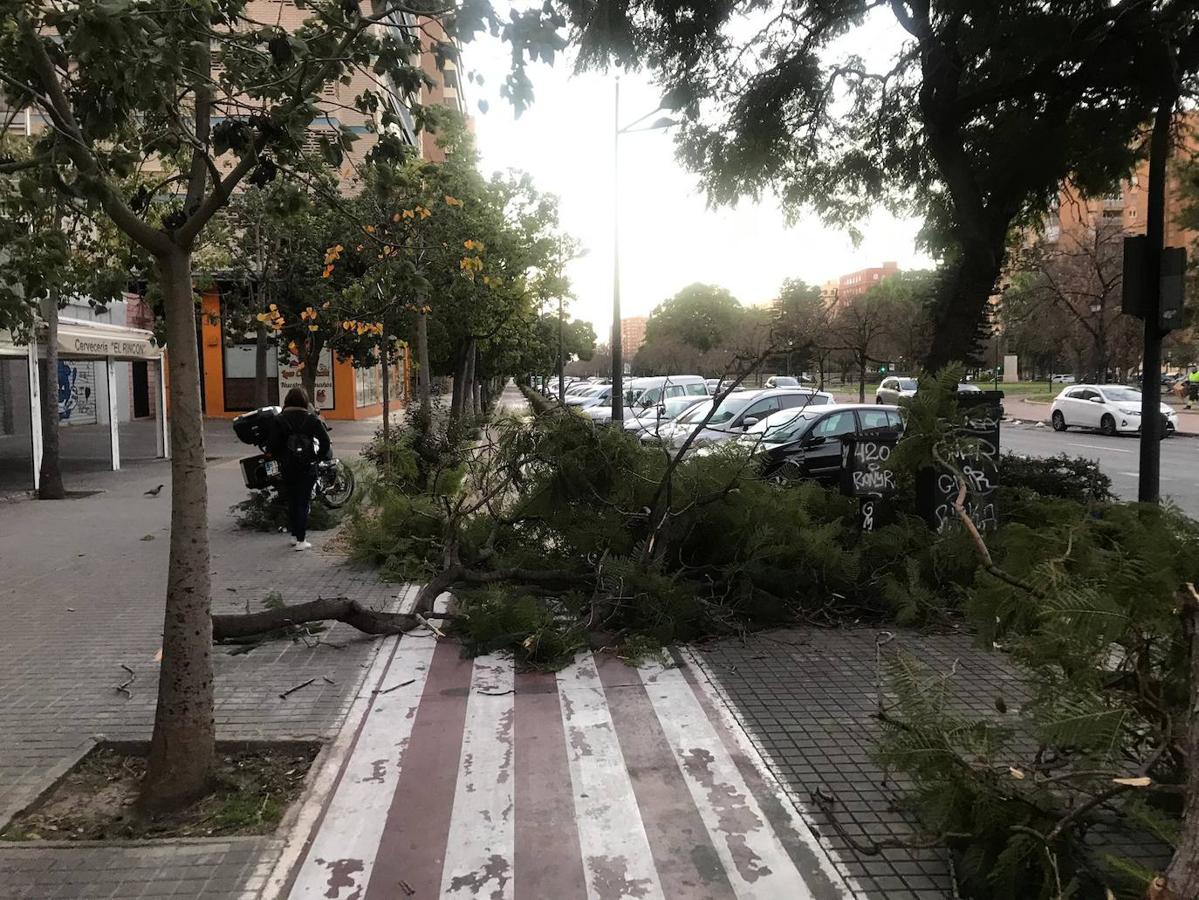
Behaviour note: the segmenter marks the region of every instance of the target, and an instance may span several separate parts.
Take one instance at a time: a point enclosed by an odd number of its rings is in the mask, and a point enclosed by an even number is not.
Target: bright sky
[[[772,299],[784,278],[797,277],[816,285],[849,272],[895,259],[905,269],[931,265],[913,244],[919,222],[898,220],[881,210],[860,226],[865,238],[856,248],[846,233],[824,226],[813,214],[788,229],[776,202],[743,203],[734,209],[709,209],[693,175],[676,162],[670,132],[650,131],[625,134],[620,139],[620,228],[622,315],[647,315],[655,305],[694,281],[722,284],[747,306]],[[468,105],[474,117],[484,173],[513,167],[531,173],[540,189],[560,196],[562,226],[582,242],[588,254],[572,264],[570,274],[577,298],[571,311],[578,318],[592,321],[600,340],[606,340],[611,321],[613,250],[613,74],[575,74],[569,60],[530,69],[536,100],[518,120],[498,92],[509,62],[507,51],[498,41],[483,38],[464,47],[463,67],[485,76],[483,87],[463,80]],[[644,72],[620,77],[621,126],[655,110],[661,97]],[[877,22],[882,44],[895,43],[894,20]],[[484,114],[476,107],[485,98],[490,110]]]

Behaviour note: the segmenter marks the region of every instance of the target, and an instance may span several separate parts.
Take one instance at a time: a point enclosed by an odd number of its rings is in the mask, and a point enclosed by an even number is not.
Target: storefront
[[[121,469],[122,457],[122,425],[129,426],[137,420],[153,420],[153,451],[148,444],[143,454],[162,458],[169,455],[162,348],[156,346],[151,331],[104,322],[80,319],[60,315],[58,332],[59,376],[58,404],[60,435],[75,432],[94,443],[100,438],[102,457],[104,468]],[[35,343],[17,344],[8,332],[0,332],[0,361],[4,366],[3,405],[0,435],[6,451],[1,454],[7,466],[29,467],[33,489],[38,487],[43,446],[39,360],[44,354],[46,331],[44,324],[38,329]],[[148,421],[138,429],[150,428]]]
[[[256,347],[246,336],[229,334],[219,293],[209,292],[203,295],[200,334],[205,415],[213,417],[232,418],[254,408],[255,382],[258,360]],[[356,368],[351,360],[325,350],[318,366],[312,402],[326,418],[341,420],[365,419],[382,415],[382,367]],[[267,402],[276,405],[290,388],[302,385],[301,371],[285,352],[271,346],[266,348]],[[391,408],[397,410],[407,397],[409,366],[406,356],[392,368],[389,388]]]

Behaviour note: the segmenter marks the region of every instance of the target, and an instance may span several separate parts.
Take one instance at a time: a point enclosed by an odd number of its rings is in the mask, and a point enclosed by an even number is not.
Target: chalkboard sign
[[[1003,393],[998,390],[958,394],[959,406],[966,417],[958,435],[976,441],[976,452],[958,456],[955,462],[967,481],[967,495],[964,502],[964,509],[977,528],[984,532],[998,526],[995,491],[998,485],[998,468],[1000,444],[1000,423],[1003,413],[1001,402]],[[960,485],[954,475],[941,469],[930,469],[921,470],[917,479],[917,504],[922,515],[931,528],[939,532],[960,522],[955,506]]]
[[[895,491],[895,474],[887,465],[898,438],[898,434],[876,436],[848,435],[842,438],[841,490],[845,495],[859,498],[859,526],[861,531],[869,532],[890,519],[890,509],[887,500]]]

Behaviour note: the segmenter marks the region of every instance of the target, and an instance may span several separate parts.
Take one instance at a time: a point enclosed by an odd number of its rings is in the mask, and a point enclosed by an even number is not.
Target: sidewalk
[[[169,534],[169,464],[148,460],[117,472],[83,473],[71,479],[69,489],[101,491],[89,497],[52,503],[29,500],[0,505],[0,551],[5,577],[0,586],[0,684],[0,823],[25,806],[87,752],[95,738],[141,741],[149,739],[155,700]],[[228,897],[262,885],[282,846],[277,837],[109,845],[0,844],[0,898],[151,896]],[[218,740],[328,739],[337,733],[379,644],[339,624],[316,646],[277,641],[240,656],[215,647]],[[380,583],[374,573],[342,564],[340,555],[320,549],[330,535],[317,532],[314,553],[298,554],[288,550],[283,536],[239,531],[228,514],[229,507],[247,496],[236,461],[253,449],[237,442],[227,421],[207,422],[210,531],[215,611],[253,608],[272,590],[291,602],[342,594],[377,607],[391,602],[399,586]],[[333,436],[337,452],[351,458],[378,423],[336,423]],[[129,699],[114,689],[127,678],[122,663],[136,673]],[[317,682],[283,700],[277,695],[310,677]],[[158,498],[144,497],[144,490],[167,484]]]

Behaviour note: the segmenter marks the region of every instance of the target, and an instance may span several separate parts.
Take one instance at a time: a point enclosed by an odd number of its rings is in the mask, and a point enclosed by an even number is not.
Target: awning
[[[10,356],[17,357],[24,357],[28,355],[28,350],[26,346],[17,345],[14,341],[11,332],[5,329],[0,329],[0,357]]]
[[[60,357],[110,357],[123,360],[137,360],[158,359],[162,354],[162,348],[154,344],[153,333],[147,330],[67,318],[60,318],[58,332],[58,346]]]

